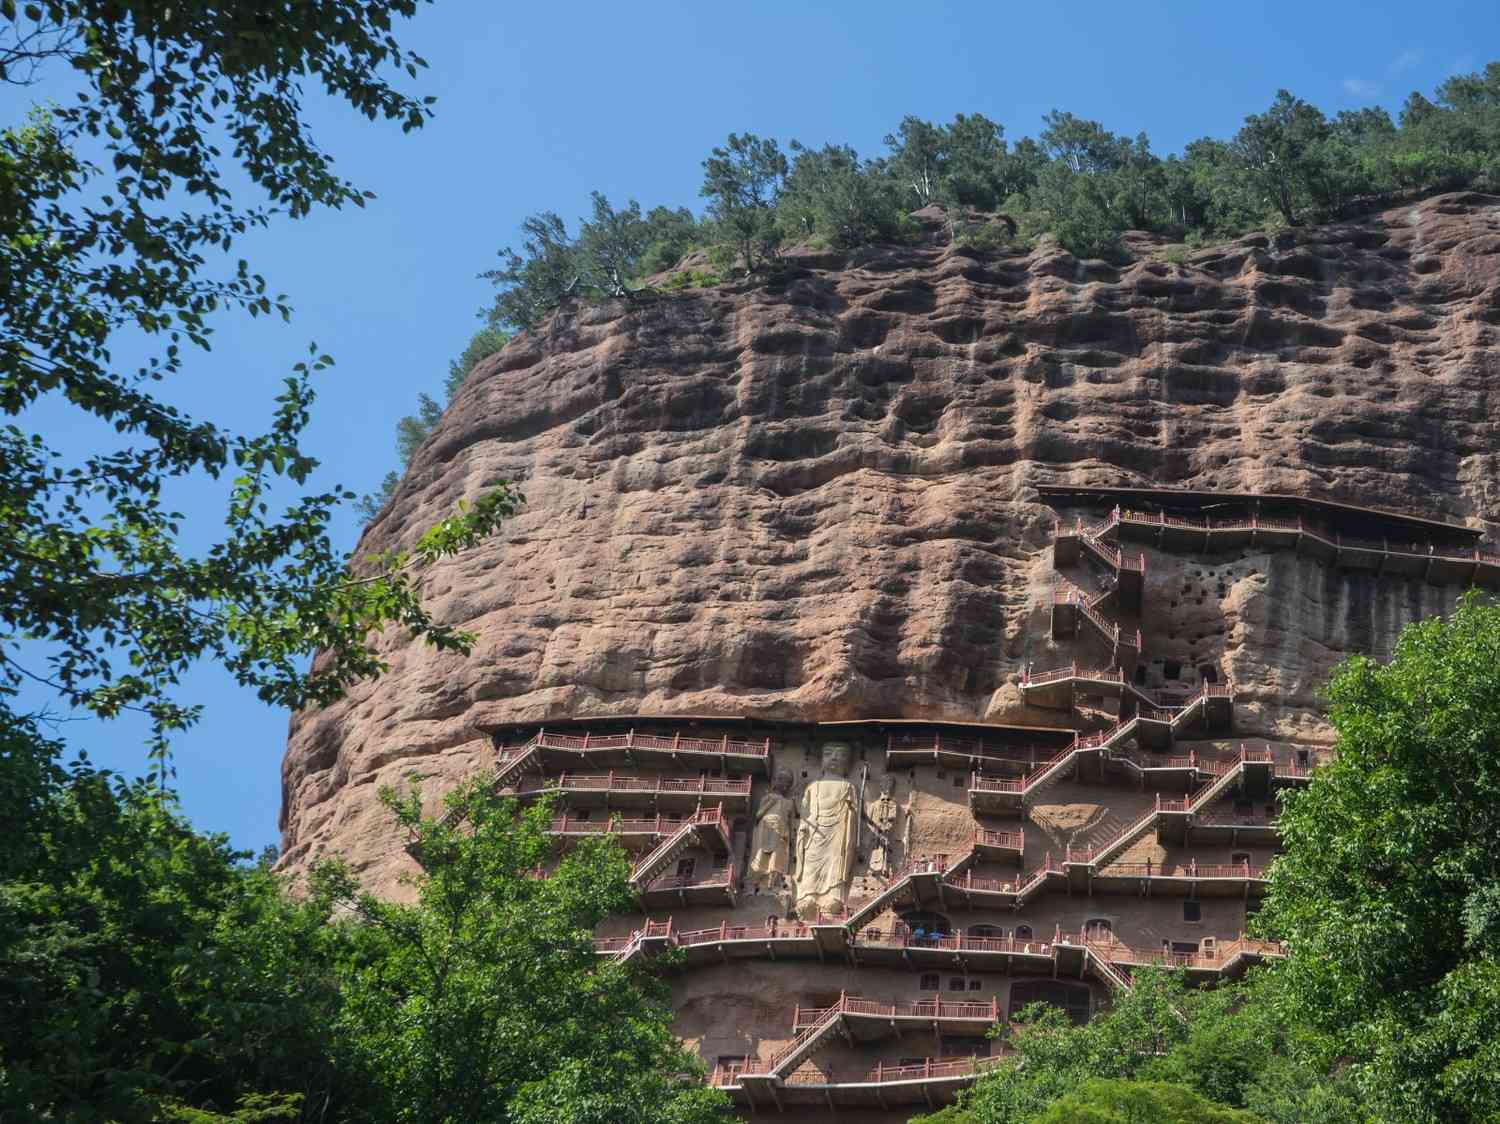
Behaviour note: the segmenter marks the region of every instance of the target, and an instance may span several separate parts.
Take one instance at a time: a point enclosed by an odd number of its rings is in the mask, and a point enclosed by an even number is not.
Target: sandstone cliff
[[[1057,250],[991,255],[930,243],[802,258],[779,280],[566,310],[474,371],[361,548],[404,545],[456,502],[503,478],[523,479],[528,504],[497,540],[431,572],[426,594],[439,616],[479,634],[472,658],[445,657],[388,637],[391,673],[332,707],[293,718],[285,761],[282,823],[287,866],[336,848],[381,888],[405,862],[373,792],[413,769],[446,782],[490,759],[474,725],[585,714],[695,714],[1049,721],[1024,709],[1015,682],[1047,629],[1035,627],[1054,513],[1036,497],[1039,483],[1140,484],[1312,495],[1493,528],[1500,519],[1500,417],[1493,403],[1494,345],[1500,337],[1500,198],[1448,194],[1347,224],[1244,238],[1167,263],[1141,238],[1130,266],[1082,263]],[[1231,674],[1242,693],[1240,729],[1273,737],[1326,741],[1315,695],[1329,668],[1350,651],[1381,649],[1405,620],[1444,608],[1456,591],[1331,580],[1309,561],[1282,556],[1160,575],[1148,631]]]

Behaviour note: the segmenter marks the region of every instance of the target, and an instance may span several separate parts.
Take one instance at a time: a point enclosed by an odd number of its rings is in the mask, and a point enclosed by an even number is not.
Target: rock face
[[[1353,223],[1257,236],[1160,262],[1143,239],[1130,266],[1078,261],[1055,249],[993,255],[949,247],[937,233],[916,246],[797,258],[778,280],[566,310],[474,371],[360,549],[404,546],[456,503],[504,479],[521,479],[528,502],[497,539],[431,571],[425,592],[438,617],[478,633],[471,658],[448,657],[386,637],[390,673],[329,708],[293,718],[283,772],[284,866],[341,851],[374,889],[392,892],[406,861],[374,790],[414,770],[447,784],[493,757],[477,727],[588,715],[736,715],[816,721],[878,717],[1064,725],[1057,713],[1028,708],[1018,684],[1024,669],[1070,658],[1048,639],[1054,509],[1038,496],[1041,484],[1131,485],[1299,495],[1397,510],[1492,532],[1500,518],[1500,419],[1494,346],[1500,339],[1500,199],[1467,194],[1437,197]],[[1402,623],[1450,605],[1457,587],[1341,575],[1298,555],[1246,552],[1148,572],[1145,646],[1154,683],[1168,663],[1212,667],[1237,684],[1236,731],[1291,742],[1327,743],[1315,692],[1346,653],[1386,649]],[[1070,812],[1054,816],[1063,835],[1088,823]]]

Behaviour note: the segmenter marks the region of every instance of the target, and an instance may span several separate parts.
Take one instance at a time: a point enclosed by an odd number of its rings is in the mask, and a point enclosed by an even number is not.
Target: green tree
[[[615,210],[604,195],[596,191],[592,193],[593,215],[581,225],[578,247],[581,271],[590,287],[606,297],[624,297],[630,294],[629,281],[637,275],[640,259],[652,240],[652,229],[642,216],[640,205],[634,199],[622,210]]]
[[[1389,1118],[1419,1122],[1487,1120],[1500,1112],[1500,873],[1500,658],[1500,610],[1470,594],[1448,618],[1426,620],[1404,628],[1389,665],[1355,657],[1341,666],[1330,685],[1330,719],[1338,735],[1336,759],[1316,772],[1306,791],[1286,795],[1280,822],[1285,852],[1273,866],[1261,927],[1285,940],[1292,953],[1286,966],[1287,1004],[1337,1041],[1357,1065],[1361,1084]]]
[[[1082,1026],[1072,1026],[1061,1011],[1038,1008],[1022,1013],[1009,1030],[1014,1063],[1002,1064],[980,1078],[954,1113],[977,1124],[1000,1124],[1037,1117],[1087,1082],[1100,1079],[1167,1083],[1227,1109],[1244,1109],[1274,1124],[1368,1124],[1355,1088],[1340,1067],[1340,1044],[1290,1014],[1278,973],[1263,968],[1247,981],[1189,990],[1178,974],[1138,972],[1130,992],[1116,995],[1113,1004]]]
[[[358,920],[359,953],[343,983],[343,1027],[355,1065],[376,1091],[368,1120],[535,1124],[689,1124],[722,1119],[729,1100],[703,1082],[702,1065],[672,1037],[666,987],[635,966],[600,962],[592,948],[592,930],[606,915],[630,908],[627,858],[613,841],[591,840],[566,854],[543,880],[533,873],[554,858],[545,804],[519,812],[514,800],[497,797],[483,776],[450,793],[443,819],[423,818],[419,794],[381,793],[423,866],[412,906],[355,894],[346,875],[341,886]],[[327,886],[342,876],[330,869],[319,876]]]
[[[1164,1083],[1115,1080],[1095,1080],[1056,1102],[1046,1111],[1032,1118],[1034,1124],[1263,1124],[1258,1117],[1246,1112],[1217,1105],[1182,1087]]]
[[[647,226],[647,245],[637,261],[637,280],[672,268],[690,251],[705,244],[705,232],[695,216],[686,208],[671,208],[659,205],[646,213],[644,220]]]
[[[1266,113],[1248,116],[1231,145],[1241,173],[1259,195],[1269,203],[1289,226],[1299,225],[1301,212],[1309,200],[1309,184],[1320,172],[1320,149],[1328,134],[1328,122],[1319,110],[1282,89]]]
[[[333,1102],[338,1081],[326,1040],[337,998],[332,981],[327,903],[310,898],[292,902],[268,872],[247,866],[221,836],[196,834],[157,785],[123,782],[78,761],[66,769],[58,763],[61,750],[25,719],[0,722],[0,776],[12,812],[0,875],[0,1118],[147,1121],[259,1109],[266,1119],[320,1119]]]
[[[578,295],[583,278],[577,247],[564,222],[555,212],[546,211],[527,217],[521,224],[521,254],[509,247],[498,251],[503,263],[501,268],[483,272],[480,277],[493,283],[499,289],[488,315],[490,326],[503,331],[521,331],[535,328],[565,300]]]
[[[888,182],[846,146],[825,145],[822,149],[807,149],[794,141],[791,147],[795,156],[777,203],[778,218],[789,228],[792,237],[820,235],[835,247],[848,248],[897,237],[903,215]]]
[[[937,200],[949,156],[949,136],[945,128],[910,115],[902,119],[896,132],[885,137],[884,142],[891,151],[885,168],[898,182],[916,208],[922,208]]]
[[[717,226],[720,239],[739,260],[747,272],[753,272],[775,252],[779,239],[774,209],[789,165],[776,140],[731,133],[724,146],[715,147],[703,162],[704,178],[699,195],[709,200],[708,214]]]
[[[353,495],[341,489],[299,495],[283,512],[271,514],[270,496],[303,489],[317,463],[299,446],[312,402],[311,376],[332,362],[316,350],[291,372],[268,433],[247,437],[184,414],[155,394],[159,383],[185,370],[191,353],[208,348],[214,313],[227,308],[286,316],[290,310],[244,262],[215,266],[248,230],[319,208],[363,204],[366,194],[334,172],[331,157],[313,139],[302,112],[305,83],[368,116],[416,129],[428,118],[428,102],[392,87],[386,72],[416,73],[424,63],[395,40],[391,24],[416,12],[417,0],[368,4],[338,0],[316,7],[53,0],[22,6],[0,0],[0,15],[12,34],[0,66],[7,81],[26,81],[54,66],[68,69],[82,88],[77,97],[0,132],[0,410],[16,421],[0,430],[0,696],[32,680],[104,718],[133,707],[151,716],[156,751],[198,712],[172,696],[181,672],[198,658],[212,657],[268,702],[290,706],[327,700],[382,666],[367,638],[391,622],[440,647],[463,649],[468,637],[433,620],[420,604],[414,574],[426,561],[474,544],[513,508],[514,496],[499,488],[405,556],[362,560],[354,578],[327,533],[334,511]],[[185,551],[163,491],[176,477],[229,475],[224,537],[201,554]],[[33,408],[50,399],[115,435],[78,459],[68,459],[30,426]],[[143,341],[153,354],[138,367],[116,359]]]
[[[1091,1078],[1134,1077],[1143,1060],[1181,1040],[1186,1030],[1180,1011],[1187,995],[1180,975],[1146,971],[1140,974],[1132,991],[1120,997],[1112,1008],[1081,1026],[1073,1026],[1063,1011],[1036,1004],[1019,1014],[1011,1026],[1008,1044],[1017,1058],[1014,1064],[1002,1064],[980,1078],[960,1103],[984,1124],[990,1124],[1029,1119]]]
[[[1126,227],[1120,215],[1111,205],[1111,185],[1106,175],[1075,171],[1066,162],[1059,160],[1049,164],[1040,174],[1033,195],[1036,204],[1047,213],[1049,226],[1063,248],[1080,257],[1098,257],[1111,254],[1118,249],[1120,235]]]

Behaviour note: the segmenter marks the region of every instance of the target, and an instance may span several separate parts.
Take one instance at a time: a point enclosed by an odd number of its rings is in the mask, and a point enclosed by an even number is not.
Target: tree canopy
[[[1305,792],[1287,794],[1280,818],[1284,852],[1271,869],[1271,891],[1258,923],[1288,942],[1285,1004],[1336,1041],[1355,1063],[1363,1089],[1391,1118],[1419,1122],[1489,1120],[1500,1114],[1500,793],[1500,609],[1470,594],[1450,617],[1425,620],[1405,628],[1387,665],[1356,656],[1341,667],[1330,685],[1330,719],[1338,734],[1336,759],[1318,772]]]
[[[626,857],[610,840],[591,841],[555,861],[544,805],[522,811],[480,777],[447,797],[443,818],[422,817],[418,792],[383,792],[392,832],[406,832],[424,865],[406,905],[373,899],[336,863],[318,867],[298,898],[286,894],[283,880],[230,849],[222,837],[194,832],[158,785],[115,779],[80,761],[64,769],[55,746],[27,723],[0,727],[0,791],[20,837],[0,854],[0,1114],[2,1118],[131,1121],[504,1122],[508,1124],[695,1124],[720,1119],[726,1098],[703,1083],[701,1067],[672,1036],[664,985],[633,966],[601,963],[592,950],[592,930],[605,915],[628,906]],[[544,862],[552,877],[533,876]]]
[[[1196,244],[1270,226],[1337,219],[1417,194],[1469,186],[1500,190],[1500,62],[1479,72],[1451,77],[1429,97],[1414,92],[1396,123],[1378,107],[1328,114],[1285,90],[1228,136],[1194,139],[1180,154],[1158,155],[1146,134],[1127,136],[1063,110],[1049,111],[1037,136],[1008,141],[1004,126],[979,114],[958,114],[947,124],[907,115],[884,140],[885,153],[866,159],[846,144],[807,145],[734,132],[702,162],[704,216],[658,208],[645,213],[647,252],[638,252],[639,206],[615,213],[599,195],[575,242],[556,213],[543,211],[523,222],[521,250],[501,250],[503,266],[484,275],[498,286],[490,321],[510,331],[533,327],[567,299],[626,295],[697,249],[715,262],[711,280],[775,266],[784,247],[808,243],[844,248],[908,239],[915,230],[906,213],[935,203],[946,208],[951,235],[984,245],[1029,245],[1046,234],[1077,256],[1116,255],[1123,231],[1136,229]],[[589,232],[622,229],[632,236],[602,270]],[[997,211],[1009,221],[990,223]]]
[[[231,251],[249,230],[325,207],[362,206],[366,192],[339,176],[303,116],[304,84],[369,118],[420,129],[432,101],[394,86],[394,75],[415,78],[424,63],[396,40],[392,24],[415,13],[417,0],[369,4],[343,0],[287,12],[281,5],[0,0],[6,41],[0,78],[22,85],[54,67],[70,70],[82,86],[75,100],[40,110],[0,132],[0,411],[16,420],[0,429],[0,708],[25,684],[42,685],[69,705],[108,717],[130,707],[150,716],[159,753],[171,731],[193,722],[197,708],[173,695],[180,674],[197,659],[210,657],[268,702],[288,706],[327,701],[382,666],[367,639],[389,623],[444,649],[465,649],[468,637],[432,618],[422,605],[416,576],[433,559],[473,546],[513,510],[518,497],[503,486],[481,496],[401,554],[359,560],[355,575],[329,535],[330,520],[352,492],[310,488],[317,462],[300,445],[314,397],[313,376],[333,362],[315,347],[288,372],[269,431],[246,435],[177,409],[169,400],[171,378],[206,362],[217,312],[290,315],[288,303]],[[168,505],[172,482],[189,475],[224,480],[224,532],[206,551],[182,546],[182,516]],[[31,425],[32,407],[52,399],[99,426],[98,450],[71,460]],[[140,345],[148,357],[137,365],[117,359]]]

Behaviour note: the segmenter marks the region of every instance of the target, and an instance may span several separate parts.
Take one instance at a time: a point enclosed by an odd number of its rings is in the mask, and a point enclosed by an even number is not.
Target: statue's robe
[[[799,914],[818,909],[833,910],[842,909],[855,858],[856,832],[860,808],[854,784],[843,777],[826,777],[808,784],[801,797],[796,899]]]
[[[884,795],[870,804],[869,819],[876,833],[870,850],[869,867],[871,874],[886,874],[892,863],[893,842],[890,837],[897,817],[897,805],[893,798]]]
[[[752,842],[749,870],[752,880],[760,885],[771,875],[786,875],[789,867],[789,854],[794,804],[790,797],[772,791],[764,797],[759,805]]]

